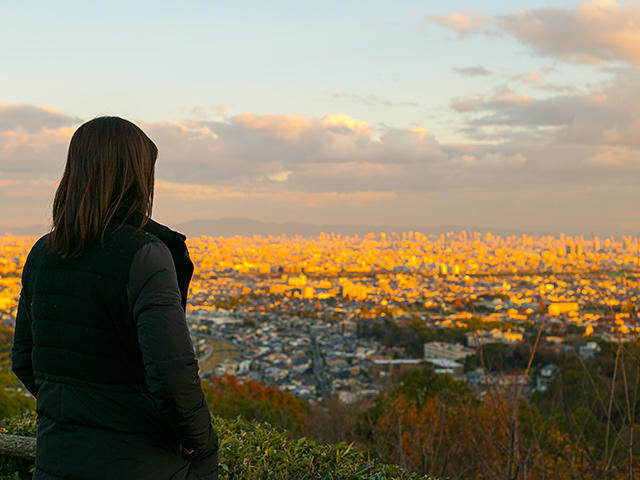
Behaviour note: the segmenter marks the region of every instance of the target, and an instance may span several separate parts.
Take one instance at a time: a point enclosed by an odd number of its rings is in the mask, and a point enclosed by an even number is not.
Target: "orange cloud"
[[[231,123],[242,126],[249,129],[263,131],[269,135],[278,138],[289,141],[299,139],[300,135],[313,127],[313,122],[305,117],[294,115],[259,115],[251,113],[244,113],[230,118]]]
[[[486,13],[467,10],[468,11],[454,13],[442,16],[443,15],[430,15],[429,17],[432,21],[455,31],[459,37],[484,29],[491,18]]]
[[[367,136],[371,134],[372,130],[367,123],[342,114],[330,114],[323,118],[320,123],[323,127],[328,127],[331,131],[337,127],[340,128],[345,128],[349,131],[363,136]]]
[[[320,119],[314,118],[310,119],[306,117],[295,115],[259,115],[251,113],[244,113],[230,118],[231,123],[245,128],[264,132],[266,135],[288,141],[300,140],[301,134],[312,131],[320,132],[324,131],[334,133],[353,133],[357,135],[366,136],[371,134],[372,130],[367,123],[343,114],[330,114]]]
[[[455,31],[459,37],[474,33],[491,34],[508,33],[524,44],[531,46],[539,53],[557,58],[591,64],[613,61],[623,61],[640,66],[640,6],[636,3],[619,3],[614,0],[594,0],[590,2],[583,2],[572,8],[555,7],[529,8],[502,15],[490,17],[483,13],[474,11],[459,12],[443,16],[435,15],[429,16],[432,21]]]
[[[640,164],[640,151],[635,150],[625,146],[619,146],[607,145],[605,146],[598,146],[594,154],[586,160],[586,164],[609,168],[616,168],[627,167]]]

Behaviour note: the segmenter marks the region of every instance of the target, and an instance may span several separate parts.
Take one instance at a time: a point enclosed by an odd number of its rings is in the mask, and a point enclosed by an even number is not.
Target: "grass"
[[[381,464],[350,444],[342,443],[335,445],[320,445],[306,438],[291,440],[287,438],[286,432],[279,432],[267,423],[248,422],[241,419],[229,420],[214,418],[213,423],[220,440],[219,467],[219,479],[224,480],[287,480],[291,479],[312,480],[437,480],[433,477],[425,477],[409,473],[397,466]],[[34,414],[29,412],[21,416],[5,421],[2,433],[31,436],[35,436],[37,427]],[[30,462],[12,460],[0,457],[0,480],[27,478],[32,467]]]

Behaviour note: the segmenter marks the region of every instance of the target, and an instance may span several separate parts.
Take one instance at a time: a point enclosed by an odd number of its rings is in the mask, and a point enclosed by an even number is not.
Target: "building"
[[[584,345],[580,346],[578,352],[580,356],[584,359],[592,359],[596,353],[600,352],[600,346],[595,342],[588,342]]]
[[[547,390],[549,385],[555,376],[559,369],[555,364],[547,364],[539,370],[538,374],[536,378],[536,390],[543,392]]]
[[[473,355],[475,351],[469,348],[467,348],[459,344],[455,344],[440,342],[429,342],[424,344],[424,360],[437,358],[438,359],[445,359],[453,361],[462,360],[469,356]]]
[[[490,343],[502,343],[513,344],[522,341],[524,335],[520,332],[504,331],[495,328],[489,331],[485,330],[480,330],[476,332],[469,332],[465,334],[467,344],[471,347],[477,347],[478,345],[482,345]]]
[[[408,368],[415,368],[425,361],[421,359],[401,359],[379,358],[370,359],[368,370],[369,375],[373,377],[380,376],[384,376],[392,373],[393,372]]]
[[[548,307],[548,314],[551,316],[558,316],[565,313],[569,314],[573,312],[578,312],[579,306],[577,302],[557,302],[551,303]]]
[[[444,373],[452,375],[461,374],[463,373],[464,366],[457,362],[448,359],[440,358],[429,358],[424,361],[435,366],[435,373]]]

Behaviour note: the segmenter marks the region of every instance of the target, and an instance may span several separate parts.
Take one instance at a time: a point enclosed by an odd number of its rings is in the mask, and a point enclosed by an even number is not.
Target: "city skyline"
[[[246,218],[270,222],[295,222],[319,225],[452,225],[531,232],[635,234],[640,228],[636,192],[640,171],[639,102],[635,93],[640,74],[640,7],[637,3],[597,0],[589,2],[487,2],[480,11],[472,2],[402,2],[391,9],[383,2],[329,3],[313,7],[289,2],[219,6],[188,2],[179,8],[142,2],[131,5],[116,1],[110,8],[38,2],[2,7],[0,38],[9,48],[0,54],[4,67],[0,108],[0,201],[3,205],[1,228],[48,224],[55,185],[61,175],[70,136],[82,122],[103,114],[123,116],[139,124],[159,146],[154,216],[174,225],[198,219]]]

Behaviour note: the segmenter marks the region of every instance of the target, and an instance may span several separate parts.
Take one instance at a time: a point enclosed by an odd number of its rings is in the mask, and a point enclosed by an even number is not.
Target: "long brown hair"
[[[75,257],[81,255],[89,245],[97,241],[103,241],[106,230],[115,213],[124,210],[123,221],[135,211],[143,213],[141,222],[138,227],[142,227],[151,215],[153,201],[154,169],[158,151],[156,146],[139,127],[119,117],[105,116],[88,121],[78,128],[71,139],[64,173],[56,192],[53,204],[53,223],[50,238],[52,249],[65,257]]]

